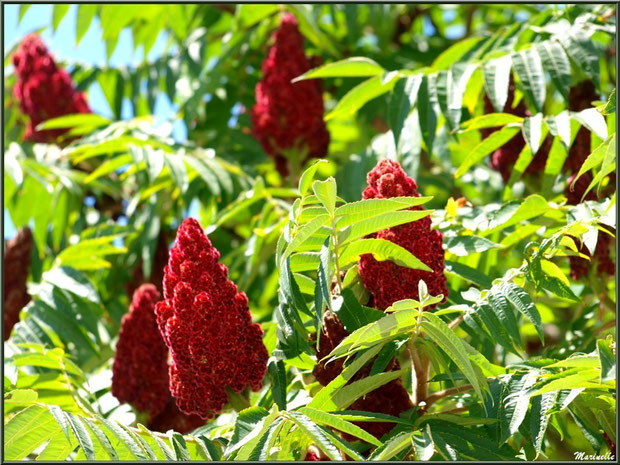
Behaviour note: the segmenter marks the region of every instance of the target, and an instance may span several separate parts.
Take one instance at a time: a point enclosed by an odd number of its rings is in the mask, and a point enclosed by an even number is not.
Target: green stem
[[[338,261],[339,260],[338,247],[338,240],[336,224],[336,220],[335,216],[332,216],[332,231],[334,251],[334,262],[335,266],[336,278],[340,294],[342,294],[343,286],[341,278],[341,273]]]

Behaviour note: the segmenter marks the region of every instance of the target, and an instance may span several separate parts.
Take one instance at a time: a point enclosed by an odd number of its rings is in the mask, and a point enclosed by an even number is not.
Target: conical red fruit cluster
[[[5,243],[4,258],[4,340],[8,339],[13,327],[19,320],[19,313],[30,301],[26,286],[29,270],[33,245],[33,239],[32,234],[29,228],[25,227],[19,230],[14,238]]]
[[[266,153],[275,160],[278,171],[284,176],[288,174],[291,166],[288,151],[298,152],[300,159],[297,163],[302,163],[307,159],[326,155],[329,142],[329,134],[323,120],[324,108],[320,82],[311,79],[294,83],[290,81],[310,70],[310,65],[304,53],[303,38],[299,31],[296,17],[290,13],[283,16],[280,27],[273,35],[273,45],[269,48],[267,56],[262,65],[263,77],[256,87],[256,103],[251,112],[254,135],[261,144]]]
[[[203,419],[211,418],[229,402],[227,388],[238,393],[249,387],[256,391],[262,386],[262,380],[266,373],[268,354],[262,340],[262,330],[259,324],[253,324],[247,298],[228,277],[228,269],[219,262],[220,254],[212,245],[199,223],[194,218],[188,218],[179,227],[175,244],[170,252],[170,260],[164,271],[164,300],[156,305],[157,319],[162,336],[170,352],[170,391],[183,413],[200,415]]]
[[[26,141],[43,142],[51,142],[64,133],[66,129],[39,131],[35,129],[37,125],[49,119],[70,114],[91,112],[83,93],[76,91],[69,74],[57,66],[53,58],[40,38],[35,34],[29,34],[24,39],[13,56],[13,62],[18,80],[14,89],[14,94],[19,102],[22,112],[30,118],[24,137]]]
[[[430,295],[435,296],[443,294],[445,300],[448,294],[444,269],[443,235],[438,230],[431,230],[431,218],[427,216],[419,220],[380,231],[370,236],[388,240],[405,248],[434,271],[429,272],[402,267],[390,261],[378,261],[370,254],[361,256],[359,264],[359,271],[363,284],[372,296],[372,305],[383,310],[399,300],[406,299],[418,299],[418,286],[420,279],[425,281]],[[397,162],[390,160],[382,160],[367,175],[367,186],[363,193],[363,199],[409,196],[420,196],[415,181],[406,174]],[[421,210],[422,206],[414,206],[411,210]]]
[[[144,284],[134,292],[129,312],[123,316],[113,367],[112,388],[112,394],[122,403],[128,403],[132,405],[139,411],[148,412],[151,418],[155,417],[165,409],[170,398],[168,368],[167,362],[168,356],[168,350],[161,337],[154,311],[156,303],[161,299],[161,295],[153,284]]]

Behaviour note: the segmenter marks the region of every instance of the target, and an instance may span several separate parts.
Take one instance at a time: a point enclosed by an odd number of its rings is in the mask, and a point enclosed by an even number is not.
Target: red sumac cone
[[[28,141],[39,142],[52,142],[68,130],[60,129],[40,131],[36,130],[36,126],[49,119],[69,114],[84,113],[90,113],[91,111],[82,92],[77,92],[68,73],[57,66],[53,58],[40,38],[35,34],[29,34],[24,39],[13,56],[13,62],[18,80],[14,89],[14,94],[19,102],[22,112],[28,116],[30,120],[23,138]]]
[[[278,170],[282,176],[287,176],[290,170],[287,151],[299,151],[304,157],[298,161],[302,163],[309,158],[326,156],[329,142],[329,135],[323,119],[324,109],[320,83],[315,80],[308,80],[294,83],[290,82],[310,69],[310,64],[304,53],[303,38],[299,31],[296,17],[290,13],[283,16],[280,27],[273,35],[274,44],[270,47],[262,65],[263,77],[256,87],[256,103],[251,112],[254,135],[268,155],[274,159]]]
[[[377,261],[371,254],[361,255],[359,265],[359,272],[363,284],[372,296],[372,305],[380,309],[384,310],[398,300],[407,299],[418,299],[418,285],[420,280],[424,280],[427,285],[429,294],[435,296],[443,294],[445,300],[448,294],[444,269],[443,235],[438,230],[431,230],[431,218],[428,216],[419,220],[380,231],[369,237],[387,239],[405,248],[434,271],[429,272],[402,267],[390,261]],[[368,185],[363,193],[363,199],[378,198],[389,198],[405,196],[419,196],[416,182],[405,173],[397,162],[390,160],[382,160],[367,175]],[[422,210],[421,206],[411,207],[411,210]]]
[[[33,245],[33,239],[32,234],[29,228],[24,227],[17,232],[16,236],[5,243],[4,260],[4,340],[8,339],[13,327],[19,320],[19,313],[30,301],[26,286],[29,270]]]
[[[238,393],[248,387],[256,391],[260,389],[267,369],[268,354],[262,340],[262,330],[259,324],[253,324],[247,298],[228,277],[228,268],[219,262],[220,254],[212,245],[199,223],[192,217],[182,223],[178,230],[175,244],[171,250],[169,262],[165,268],[163,285],[165,300],[157,304],[156,311],[160,331],[171,355],[170,378],[170,391],[183,413],[200,415],[203,419],[208,419],[219,413],[228,401],[227,387]]]
[[[132,405],[139,411],[148,412],[151,418],[155,417],[165,409],[169,399],[168,352],[160,334],[154,311],[156,304],[162,297],[153,284],[144,284],[134,292],[129,312],[123,316],[113,367],[112,388],[112,394],[122,403],[128,403]]]

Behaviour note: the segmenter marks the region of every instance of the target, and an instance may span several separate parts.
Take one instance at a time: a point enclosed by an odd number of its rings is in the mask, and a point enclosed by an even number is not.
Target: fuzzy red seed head
[[[164,300],[157,305],[156,312],[160,331],[171,354],[170,379],[170,392],[175,398],[179,409],[186,414],[196,414],[207,420],[220,412],[229,399],[225,388],[240,392],[249,386],[252,390],[259,390],[266,372],[268,354],[262,340],[262,330],[258,324],[253,324],[246,297],[228,277],[228,269],[219,262],[220,254],[212,245],[199,223],[193,217],[184,221],[178,229],[176,241],[170,252],[169,262],[164,271]]]
[[[370,237],[389,240],[405,248],[434,271],[429,272],[402,267],[390,261],[378,261],[371,255],[364,255],[360,258],[359,271],[364,286],[371,293],[374,307],[384,310],[398,300],[410,298],[418,300],[418,284],[420,280],[425,280],[430,295],[443,294],[445,300],[448,294],[444,272],[443,236],[438,230],[431,230],[431,220],[429,216],[419,220],[377,232]],[[363,191],[363,198],[387,198],[405,196],[419,196],[415,181],[408,177],[397,162],[390,160],[382,160],[367,176],[368,187]],[[420,205],[412,208],[412,210],[421,210]]]
[[[148,412],[151,418],[155,417],[165,409],[170,397],[168,385],[169,381],[167,360],[168,356],[168,351],[160,335],[154,311],[156,304],[162,297],[153,284],[144,284],[135,291],[129,311],[122,320],[113,368],[112,387],[112,394],[122,403],[128,403],[132,405],[139,411]]]
[[[8,339],[13,327],[19,320],[19,312],[29,303],[30,298],[26,287],[33,245],[33,237],[29,228],[25,227],[19,230],[15,237],[5,243],[4,260],[4,340]]]
[[[30,119],[23,139],[35,142],[49,142],[53,141],[66,132],[66,129],[40,131],[36,130],[36,126],[49,119],[69,114],[84,113],[90,113],[91,111],[82,93],[75,90],[69,74],[57,66],[53,58],[40,38],[35,33],[26,36],[13,56],[13,62],[18,80],[14,89],[14,94],[19,102],[22,111]]]
[[[329,134],[323,120],[324,108],[320,83],[315,80],[308,80],[294,83],[290,82],[310,69],[310,65],[304,53],[303,38],[298,29],[297,20],[293,14],[285,14],[280,26],[273,36],[273,42],[262,65],[263,77],[256,87],[256,103],[251,112],[254,135],[268,155],[274,158],[278,170],[284,177],[288,174],[290,165],[286,151],[296,151],[304,155],[302,162],[307,159],[326,155],[329,142]]]

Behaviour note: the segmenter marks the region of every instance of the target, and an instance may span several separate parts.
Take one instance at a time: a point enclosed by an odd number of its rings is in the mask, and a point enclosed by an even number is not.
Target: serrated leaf
[[[560,44],[554,41],[543,41],[535,45],[541,58],[545,68],[549,73],[556,88],[565,99],[568,100],[568,92],[571,82],[571,75],[570,62],[564,50]]]
[[[373,445],[380,446],[382,443],[373,436],[358,426],[345,420],[341,416],[325,412],[308,407],[303,407],[299,411],[318,424],[325,425],[361,439]]]
[[[432,197],[428,196],[426,197],[399,197],[388,199],[367,199],[355,202],[348,203],[337,208],[335,212],[335,217],[342,217],[338,223],[338,227],[340,228],[377,215],[421,205],[432,199]]]
[[[96,417],[116,439],[118,443],[122,444],[133,457],[138,460],[148,460],[143,450],[127,432],[127,431],[114,421],[108,420],[102,417]]]
[[[460,63],[453,65],[448,71],[440,71],[437,76],[436,83],[437,100],[442,111],[446,118],[451,129],[457,128],[460,122],[462,111],[463,96],[468,82],[477,65],[470,63]]]
[[[488,61],[482,66],[485,90],[494,107],[497,112],[503,112],[505,106],[507,101],[510,76],[512,61],[510,55],[506,55],[500,58]]]
[[[336,62],[327,64],[311,70],[295,78],[292,82],[310,79],[334,77],[359,77],[380,76],[386,71],[373,60],[365,57],[352,57]]]
[[[476,269],[461,263],[445,260],[445,271],[455,274],[466,280],[483,288],[490,288],[492,284],[492,280],[488,276]]]
[[[418,115],[420,128],[425,145],[429,156],[431,155],[437,126],[437,116],[434,105],[436,100],[435,93],[435,82],[431,75],[424,75],[419,87],[417,103]]]
[[[521,124],[525,118],[507,113],[490,113],[488,114],[484,114],[466,121],[461,124],[461,129],[463,132],[485,128],[504,126],[510,124]]]
[[[525,140],[531,151],[531,154],[536,154],[540,146],[542,138],[542,113],[538,113],[531,117],[526,117],[523,123],[522,132]]]
[[[357,356],[353,362],[346,366],[341,373],[326,386],[317,393],[307,406],[313,408],[325,411],[332,411],[338,409],[333,400],[333,396],[337,392],[370,360],[380,352],[382,345],[377,345],[364,352]]]
[[[546,117],[546,122],[548,127],[551,134],[555,136],[559,136],[561,140],[567,148],[570,146],[571,138],[570,116],[569,112],[565,110],[555,116],[550,115]]]
[[[533,395],[537,395],[549,392],[567,389],[590,388],[597,388],[603,386],[594,381],[600,380],[600,370],[596,369],[592,369],[582,370],[576,369],[578,371],[571,374],[567,372],[567,376],[564,376],[557,379],[553,379],[549,382],[545,381],[536,385],[538,388]]]
[[[329,163],[324,159],[319,159],[312,164],[309,168],[305,170],[300,179],[299,184],[299,191],[302,196],[306,195],[309,191],[313,184],[314,176],[320,165],[324,163]]]
[[[464,174],[473,166],[480,161],[490,153],[502,146],[516,135],[520,129],[519,127],[506,126],[501,129],[492,133],[490,136],[482,140],[467,156],[456,171],[455,175],[456,179],[460,177]]]
[[[330,215],[330,217],[334,215],[335,208],[337,195],[336,190],[336,182],[333,177],[329,177],[326,181],[315,181],[313,184],[313,190],[315,194]]]
[[[517,75],[525,93],[533,104],[537,112],[542,112],[546,94],[546,85],[542,63],[540,56],[535,48],[531,48],[512,54],[512,60],[515,72]]]
[[[582,29],[577,29],[573,28],[569,34],[560,35],[559,39],[568,55],[582,68],[584,72],[592,78],[597,87],[600,74],[599,65],[599,55],[593,43],[589,34]]]
[[[343,249],[338,261],[340,266],[344,267],[351,263],[358,261],[360,256],[366,254],[372,254],[375,259],[379,261],[389,260],[397,264],[411,269],[417,269],[429,272],[433,270],[418,259],[406,249],[393,242],[383,239],[376,239],[361,239],[350,243]]]
[[[458,256],[468,256],[471,254],[483,252],[495,248],[502,248],[502,246],[482,237],[476,236],[453,236],[449,237],[444,237],[444,244],[446,244],[448,251]]]
[[[326,435],[322,428],[313,423],[307,416],[297,412],[288,412],[290,418],[304,434],[314,442],[331,460],[338,461],[342,458],[338,449],[331,441],[328,435]]]
[[[600,361],[601,372],[600,381],[602,383],[616,379],[616,360],[614,355],[606,341],[602,340],[597,340],[597,349]]]
[[[422,461],[429,461],[434,454],[435,453],[435,449],[430,429],[430,425],[426,425],[428,426],[423,430],[414,432],[412,437],[416,454],[418,459]]]
[[[53,31],[56,31],[59,25],[68,12],[71,5],[67,4],[56,4],[53,6],[52,19],[52,27]]]
[[[339,244],[342,246],[355,240],[374,233],[378,231],[386,229],[403,224],[413,222],[430,215],[430,210],[406,210],[402,211],[397,211],[381,214],[355,223],[348,228],[339,232]]]
[[[397,79],[396,75],[389,76],[386,81],[383,76],[377,75],[361,83],[348,92],[338,103],[335,108],[325,115],[324,119],[327,121],[336,117],[347,117],[354,114],[369,101],[386,93],[393,89]]]
[[[515,284],[510,282],[501,284],[500,289],[502,293],[515,309],[525,316],[534,326],[541,341],[544,343],[544,333],[540,314],[534,303],[525,290]]]
[[[413,438],[414,432],[404,431],[386,441],[383,445],[375,450],[369,457],[369,461],[385,461],[389,460],[402,451],[413,445]]]
[[[361,305],[351,289],[345,288],[342,292],[340,298],[335,299],[334,308],[335,312],[347,331],[351,333],[360,328],[384,317],[384,312],[373,308],[365,307]]]
[[[498,317],[501,324],[507,331],[517,348],[522,348],[522,343],[518,324],[512,308],[509,304],[507,299],[502,293],[500,288],[494,286],[489,293],[488,299],[490,305]]]
[[[529,387],[536,381],[536,373],[530,373],[526,375],[513,375],[507,384],[505,390],[505,395],[498,413],[500,422],[500,443],[506,442],[518,429],[525,418],[529,404],[529,396],[524,394]]]
[[[286,368],[282,360],[271,360],[268,365],[268,374],[271,381],[271,390],[273,398],[276,403],[281,410],[286,410],[286,390],[287,386],[286,375]]]
[[[486,388],[486,386],[480,386],[476,374],[472,365],[466,354],[466,350],[462,345],[460,341],[450,329],[445,322],[435,315],[429,312],[423,312],[422,328],[429,338],[435,342],[449,357],[457,366],[470,382],[478,396],[482,398],[482,388]]]
[[[360,350],[388,342],[400,336],[408,333],[416,327],[416,317],[419,310],[401,310],[386,315],[382,318],[355,331],[343,339],[338,346],[333,349],[327,358],[335,359],[350,355]]]
[[[4,426],[4,459],[10,461],[22,460],[56,433],[60,431],[60,427],[56,422],[54,418],[49,412],[46,407],[35,404],[21,411],[11,418]]]
[[[588,108],[578,112],[571,112],[571,116],[581,124],[597,135],[602,141],[608,138],[607,124],[603,115],[602,115],[594,108]]]
[[[282,254],[281,261],[285,260],[287,258],[312,235],[321,228],[327,224],[330,219],[329,215],[319,215],[301,227],[297,232]]]
[[[77,46],[88,30],[96,13],[97,9],[97,5],[91,4],[79,4],[78,6],[76,26],[76,44]]]
[[[532,442],[538,455],[541,451],[544,437],[550,417],[549,410],[554,406],[557,396],[557,392],[552,392],[531,398],[531,420],[530,429],[532,436]]]
[[[66,412],[65,413],[68,423],[76,437],[81,448],[85,455],[88,460],[95,460],[95,457],[93,441],[85,427],[80,418],[70,413]]]
[[[409,114],[415,105],[420,84],[422,79],[422,75],[413,75],[405,78],[401,78],[395,85],[391,95],[389,103],[388,116],[394,139],[395,147],[399,148],[399,139],[405,123]]]

